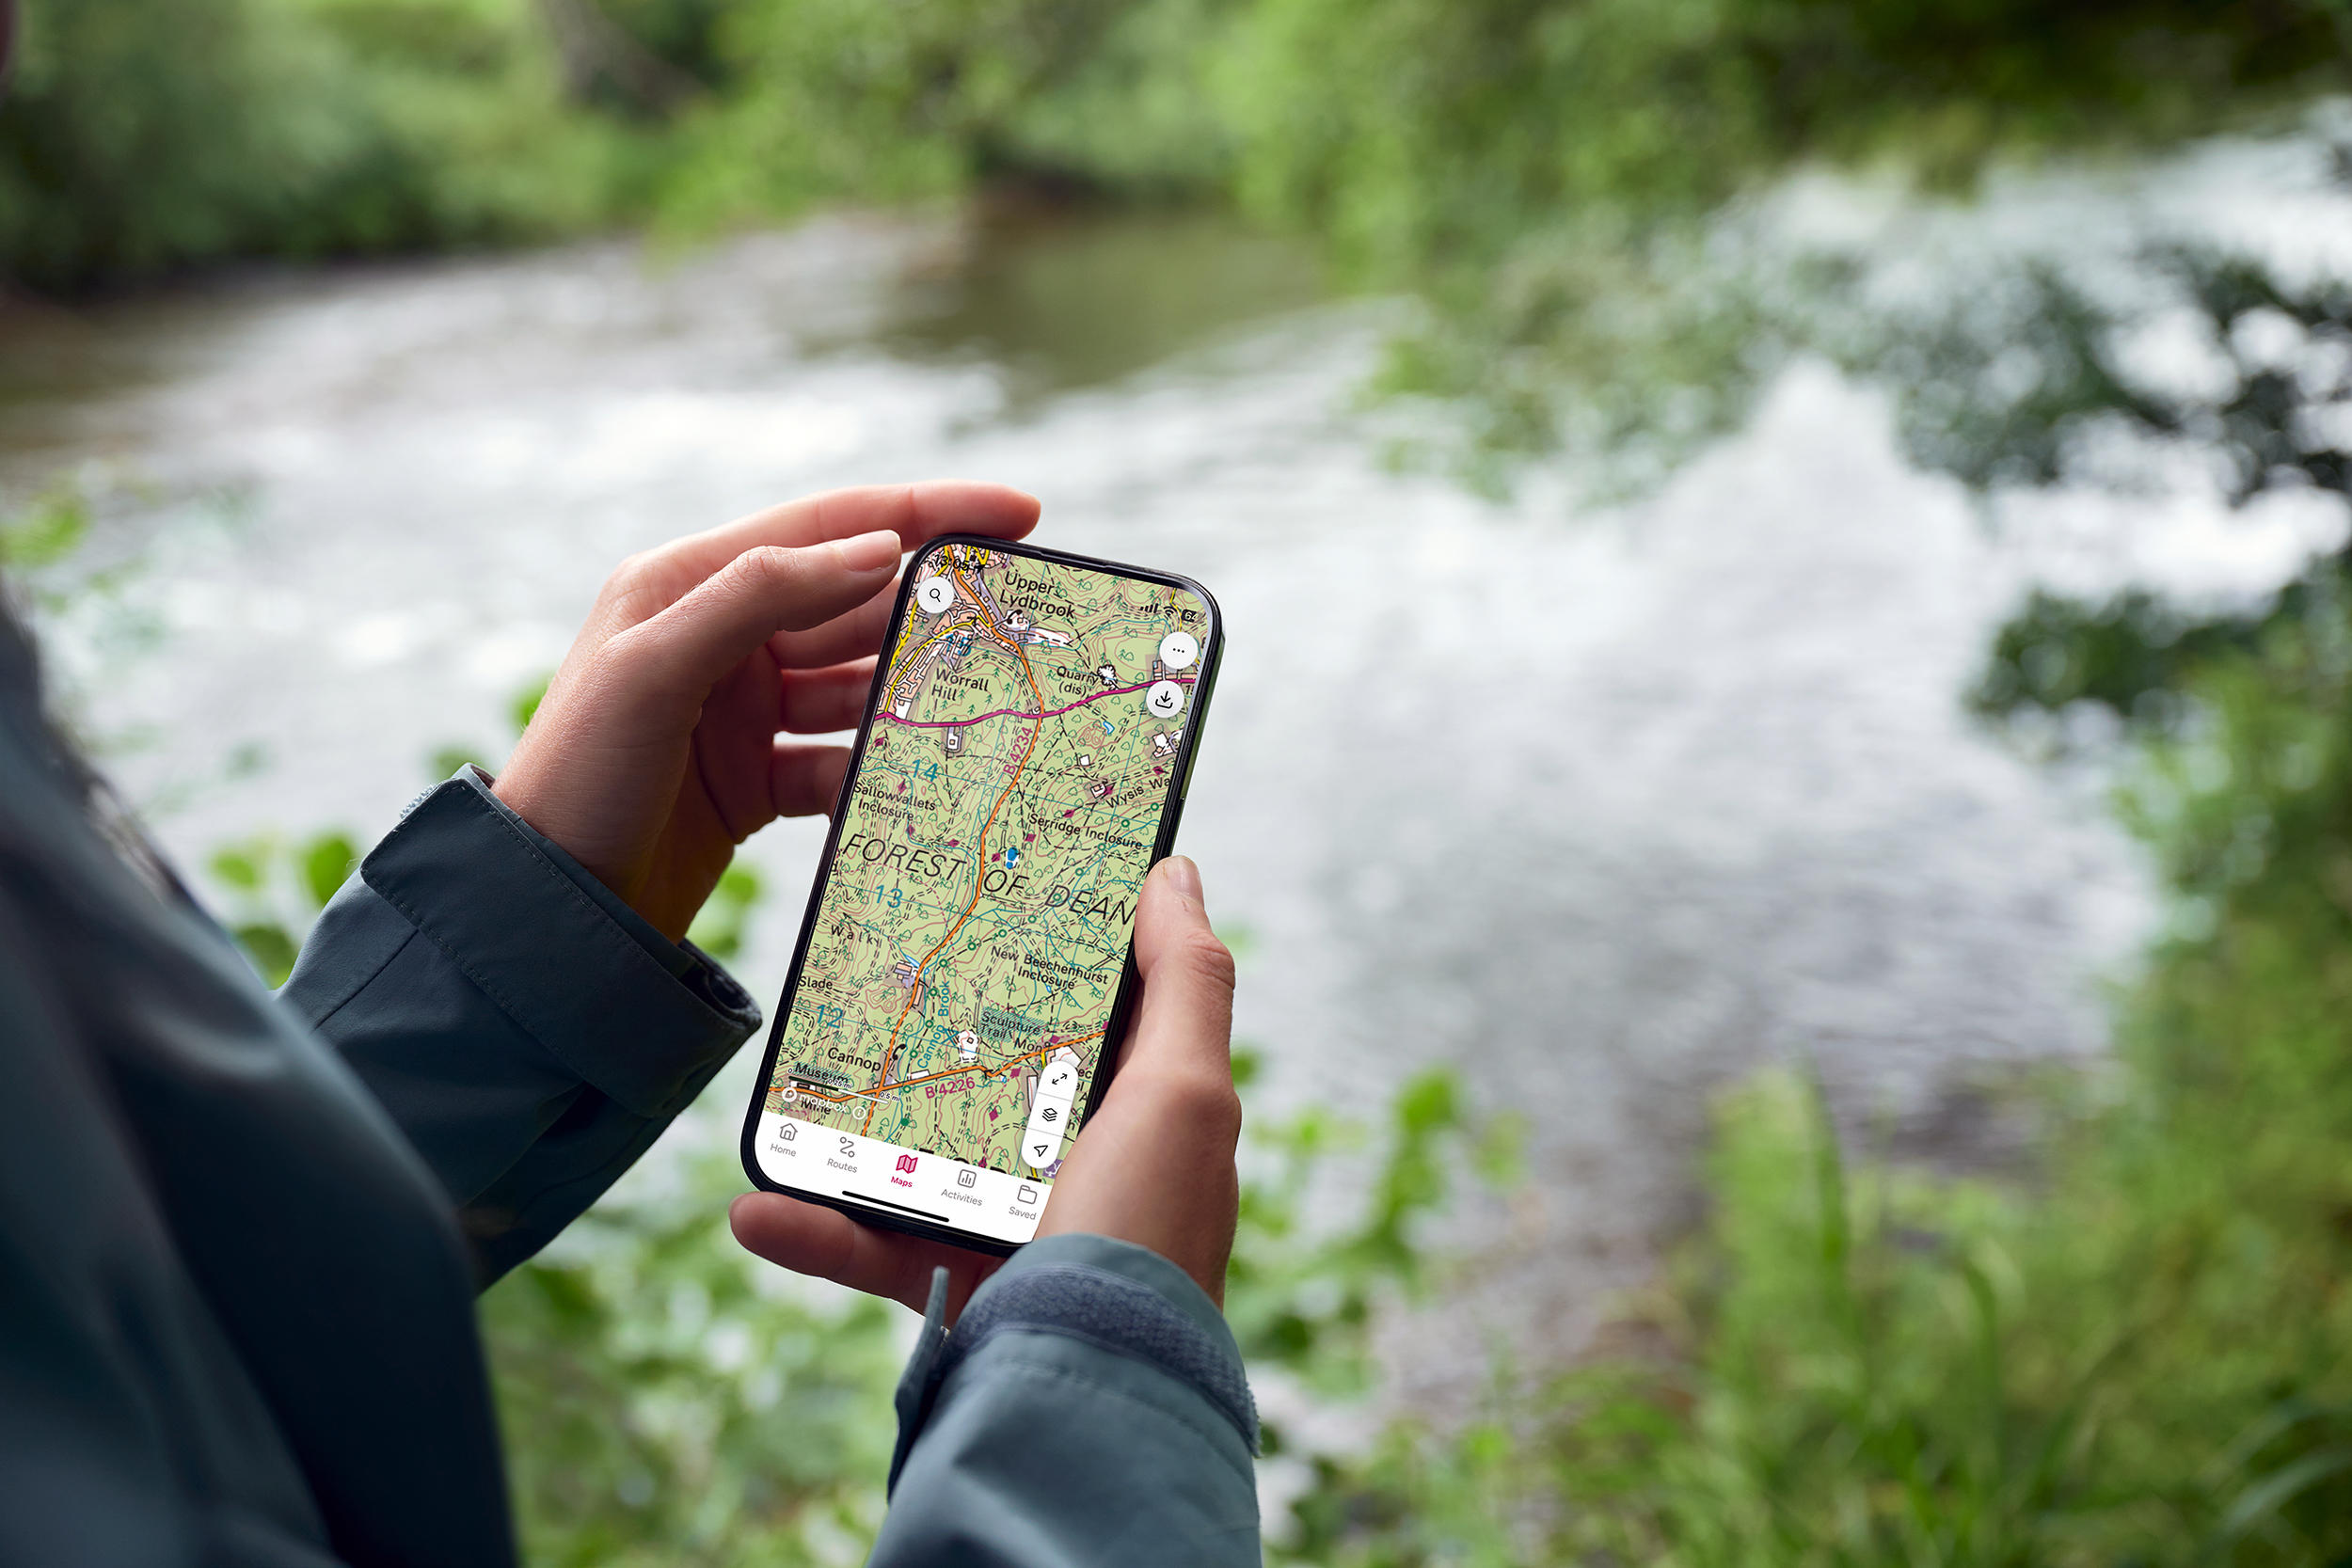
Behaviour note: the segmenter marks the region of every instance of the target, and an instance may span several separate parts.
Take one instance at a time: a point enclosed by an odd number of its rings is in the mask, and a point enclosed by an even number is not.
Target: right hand
[[[1220,1306],[1237,1217],[1239,1190],[1235,1156],[1242,1117],[1229,1054],[1233,961],[1207,921],[1197,866],[1173,856],[1154,868],[1145,883],[1137,913],[1134,951],[1144,989],[1113,1077],[1057,1174],[1038,1234],[1094,1233],[1140,1244],[1180,1266]],[[729,1213],[734,1233],[746,1248],[784,1267],[923,1308],[934,1265],[950,1268],[950,1319],[1000,1260],[958,1248],[862,1225],[839,1212],[770,1192],[738,1197]]]
[[[1083,1231],[1135,1242],[1182,1266],[1221,1307],[1240,1198],[1235,1156],[1242,1118],[1230,1053],[1234,960],[1207,921],[1198,867],[1187,858],[1173,855],[1152,870],[1140,899],[1134,949],[1145,989],[1116,1072],[1057,1175],[1038,1235]]]

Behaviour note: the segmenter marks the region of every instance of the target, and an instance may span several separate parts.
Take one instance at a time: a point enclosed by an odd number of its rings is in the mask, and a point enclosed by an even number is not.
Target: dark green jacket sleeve
[[[452,1196],[485,1285],[538,1250],[624,1172],[759,1023],[759,1010],[737,984],[696,948],[669,942],[563,851],[515,816],[469,768],[418,801],[325,910],[282,995],[365,1082]]]
[[[1058,1235],[1025,1246],[976,1292],[951,1334],[939,1325],[945,1288],[939,1287],[898,1396],[901,1429],[889,1512],[868,1568],[1257,1568],[1262,1561],[1254,1476],[1255,1412],[1234,1340],[1214,1303],[1175,1265],[1138,1246],[1096,1236]]]

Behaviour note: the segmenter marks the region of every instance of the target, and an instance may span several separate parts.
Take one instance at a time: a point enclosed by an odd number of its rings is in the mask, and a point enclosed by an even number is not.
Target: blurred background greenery
[[[2352,68],[2352,9],[2335,0],[29,0],[13,90],[0,111],[0,270],[24,293],[67,300],[153,289],[196,270],[645,234],[672,251],[829,205],[999,199],[1232,213],[1306,243],[1337,284],[1405,299],[1369,391],[1407,410],[1399,444],[1490,495],[1564,460],[1586,494],[1638,494],[1743,420],[1779,371],[1811,356],[1884,389],[1906,456],[1983,498],[2087,483],[2129,489],[2185,452],[2239,509],[2287,494],[2341,509],[2352,480],[2352,282],[2230,246],[2113,241],[2110,273],[2088,279],[2023,257],[1925,291],[1894,286],[1883,251],[1767,219],[1809,177],[1960,213],[2004,170],[2126,164],[2212,135],[2301,137],[2352,171],[2335,115]],[[1756,1078],[1724,1100],[1702,1184],[1708,1201],[1653,1286],[1624,1302],[1574,1367],[1498,1366],[1470,1418],[1417,1418],[1376,1402],[1382,1318],[1458,1283],[1433,1227],[1466,1185],[1511,1188],[1513,1133],[1444,1072],[1413,1077],[1374,1127],[1312,1110],[1255,1126],[1231,1312],[1255,1368],[1359,1422],[1354,1442],[1300,1448],[1290,1405],[1268,1420],[1269,1457],[1304,1456],[1272,1528],[1279,1560],[1336,1563],[2346,1563],[2352,1545],[2352,552],[2337,542],[2250,598],[2035,590],[1993,637],[1964,701],[1989,729],[2054,768],[2090,732],[2168,901],[2162,933],[2115,1003],[2111,1056],[2013,1088],[2036,1136],[2010,1167],[1963,1177],[1859,1156],[1802,1065]],[[876,1523],[901,1322],[746,1266],[715,1217],[740,1178],[716,1155],[621,1194],[485,1301],[530,1551],[542,1563],[854,1561]],[[358,829],[240,835],[209,862],[223,916],[273,982],[360,847]],[[117,562],[69,571],[88,522],[72,482],[17,506],[0,558],[36,595],[103,595]],[[726,882],[696,938],[731,957],[764,892],[749,866]],[[2152,323],[2199,344],[2207,372],[2185,379],[2135,350]],[[1336,1160],[1370,1173],[1335,1204],[1316,1184]]]

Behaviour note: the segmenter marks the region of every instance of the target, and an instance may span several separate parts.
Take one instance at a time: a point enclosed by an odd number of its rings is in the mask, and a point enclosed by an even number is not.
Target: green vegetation
[[[1475,450],[1509,455],[1565,444],[1650,474],[1737,417],[1772,366],[1810,346],[1894,388],[1912,455],[1983,491],[2098,481],[2084,454],[2203,455],[2233,504],[2351,493],[2352,293],[2236,257],[2171,251],[2140,258],[2155,297],[2122,307],[2047,269],[2024,271],[1991,321],[1973,298],[1945,320],[1861,322],[1842,307],[1847,263],[1742,251],[1742,201],[1817,164],[1958,193],[1997,160],[2118,152],[2227,126],[2277,127],[2345,81],[2352,13],[2327,0],[2218,7],[2128,0],[2052,8],[2008,0],[29,0],[24,56],[0,120],[0,270],[40,289],[87,288],[215,261],[513,243],[628,224],[689,236],[831,202],[945,198],[1004,178],[1110,198],[1221,202],[1317,239],[1344,276],[1425,301],[1384,385],[1436,395]],[[2174,918],[2120,1007],[2113,1068],[2018,1093],[2044,1129],[2035,1170],[1965,1181],[1849,1161],[1802,1078],[1768,1077],[1729,1098],[1706,1174],[1708,1219],[1603,1342],[1629,1346],[1565,1375],[1499,1376],[1490,1409],[1465,1430],[1398,1423],[1359,1456],[1319,1455],[1276,1554],[1315,1563],[2326,1564],[2352,1559],[2352,546],[2255,602],[2185,608],[2140,590],[2089,603],[2041,594],[1996,638],[1971,705],[2028,736],[2087,705],[2121,717],[2134,757],[2120,804],[2168,879]],[[725,1242],[719,1210],[737,1174],[720,1158],[626,1190],[485,1301],[528,1541],[543,1563],[856,1560],[878,1515],[899,1322],[883,1307],[791,1292]],[[1370,1326],[1438,1266],[1423,1230],[1469,1152],[1508,1148],[1435,1078],[1400,1095],[1361,1212],[1311,1226],[1309,1194],[1363,1144],[1321,1117],[1254,1132],[1231,1313],[1254,1364],[1336,1401],[1371,1386]],[[355,847],[333,833],[232,846],[209,867],[257,967],[275,979]],[[2189,322],[2218,372],[2195,392],[2137,375],[2130,336],[2165,310]],[[29,572],[72,551],[86,513],[64,490],[0,531],[0,564]],[[695,940],[730,954],[761,895],[747,872],[723,884]]]
[[[1318,241],[1345,277],[1421,294],[1430,314],[1398,342],[1383,386],[1446,400],[1444,448],[1467,448],[1472,474],[1500,483],[1516,454],[1567,445],[1607,474],[1642,482],[1740,418],[1764,372],[1819,335],[1802,301],[1836,285],[1838,269],[1793,265],[1771,286],[1725,258],[1722,221],[1778,177],[1811,165],[1867,170],[1937,191],[1963,189],[1992,161],[2142,147],[2227,126],[2272,122],[2352,80],[2352,25],[2338,0],[2219,7],[2146,0],[2057,8],[2003,0],[930,0],[882,8],[857,0],[26,0],[23,56],[0,117],[0,272],[47,290],[128,280],[206,261],[508,244],[637,224],[680,238],[787,217],[815,203],[945,198],[1004,178],[1105,198],[1217,202]]]
[[[61,483],[32,500],[18,515],[0,519],[0,568],[22,577],[56,565],[72,555],[88,534],[89,507],[78,488]]]
[[[889,8],[820,0],[30,0],[13,96],[0,117],[6,255],[17,274],[48,283],[149,271],[189,261],[523,238],[662,209],[696,220],[769,220],[805,202],[952,194],[994,174],[1059,177],[1106,193],[1214,196],[1324,237],[1363,273],[1390,284],[1475,264],[1530,324],[1578,305],[1534,283],[1559,251],[1637,240],[1672,217],[1708,212],[1805,160],[1887,166],[1943,187],[1966,182],[1992,155],[2177,138],[2344,85],[2344,18],[2324,0],[2225,8],[2141,0],[2061,8],[1983,0],[932,0]]]
[[[269,832],[215,848],[205,867],[228,902],[223,918],[262,981],[274,988],[282,984],[293,971],[303,933],[358,864],[360,851],[346,833],[330,830],[294,844]]]
[[[2256,602],[2190,609],[2138,589],[2092,604],[2038,593],[1995,640],[1971,704],[2030,736],[2081,704],[2111,710],[2134,740],[2118,806],[2151,851],[2173,900],[2169,928],[2121,1007],[2114,1066],[2020,1096],[2042,1118],[2040,1168],[1994,1182],[1848,1164],[1815,1093],[1797,1077],[1769,1077],[1728,1101],[1705,1180],[1713,1212],[1670,1275],[1602,1339],[1648,1347],[1503,1396],[1468,1431],[1394,1430],[1361,1462],[1329,1467],[1301,1511],[1307,1560],[1341,1563],[2342,1563],[2352,1552],[2352,546],[2342,546]],[[2089,483],[2124,440],[2145,458],[2196,454],[2227,502],[2347,492],[2341,411],[2352,396],[2352,295],[2326,279],[2291,286],[2244,258],[2164,254],[2148,266],[2174,285],[2124,312],[2042,277],[2021,309],[2034,330],[1961,340],[1929,326],[1943,377],[1914,384],[1906,424],[1916,453],[1985,487]],[[2131,333],[2160,314],[2197,341],[2219,373],[2167,388],[2132,370]]]
[[[2352,79],[2352,24],[2338,0],[2217,7],[2153,0],[2054,8],[2013,0],[937,0],[882,7],[853,0],[27,0],[24,55],[0,117],[0,272],[46,290],[125,281],[225,258],[324,256],[520,242],[644,225],[675,240],[786,218],[815,203],[944,199],[1000,180],[1099,198],[1219,203],[1318,242],[1341,277],[1424,300],[1422,325],[1400,337],[1380,386],[1443,403],[1426,444],[1494,484],[1528,451],[1570,448],[1596,487],[1647,483],[1742,416],[1766,373],[1802,348],[1831,349],[1902,381],[1906,365],[1860,343],[1841,258],[1756,257],[1734,231],[1744,205],[1794,169],[1843,167],[1935,192],[1963,191],[1992,163],[2137,149],[2223,127],[2281,123]],[[1828,298],[1841,317],[1827,342],[1814,304]]]
[[[595,1208],[549,1254],[522,1266],[484,1298],[484,1308],[524,1541],[533,1562],[552,1568],[860,1561],[879,1525],[892,1437],[890,1395],[909,1343],[902,1309],[820,1288],[797,1289],[737,1246],[726,1232],[725,1203],[745,1186],[730,1154],[690,1155],[672,1188],[647,1196],[639,1181]],[[733,1140],[714,1131],[708,1148],[725,1151]]]
[[[526,1543],[534,1562],[550,1565],[854,1562],[862,1560],[882,1512],[882,1483],[895,1430],[889,1397],[911,1338],[912,1321],[901,1309],[792,1283],[739,1249],[725,1234],[724,1203],[744,1185],[728,1155],[689,1157],[676,1181],[651,1195],[636,1180],[598,1207],[548,1256],[525,1265],[484,1300]],[[1363,1390],[1374,1299],[1411,1285],[1424,1265],[1407,1232],[1444,1197],[1444,1171],[1471,1129],[1448,1081],[1433,1076],[1406,1088],[1375,1166],[1379,1196],[1359,1222],[1319,1241],[1303,1237],[1295,1180],[1361,1132],[1314,1116],[1252,1138],[1275,1177],[1248,1185],[1230,1308],[1255,1363],[1301,1372],[1332,1392]]]
[[[2194,736],[2153,744],[2126,801],[2180,899],[2178,919],[2124,1009],[2116,1070],[2051,1094],[2045,1165],[2026,1187],[1846,1166],[1813,1094],[1796,1078],[1772,1077],[1729,1101],[1707,1180],[1714,1212],[1676,1275],[1609,1338],[1660,1347],[1498,1402],[1487,1422],[1463,1433],[1396,1430],[1375,1457],[1325,1483],[1314,1560],[1347,1563],[2333,1563],[2352,1549],[2352,620],[2340,611],[2204,660],[2185,686],[2201,719]]]
[[[1666,1279],[1632,1302],[1606,1341],[1647,1347],[1531,1384],[1499,1375],[1493,1406],[1463,1431],[1394,1425],[1360,1458],[1320,1455],[1275,1556],[1297,1563],[2331,1563],[2352,1549],[2352,1168],[2343,1155],[2352,1105],[2352,617],[2323,637],[2289,627],[2201,664],[2185,688],[2208,721],[2195,738],[2151,743],[2126,801],[2181,897],[2181,916],[2125,1009],[2118,1074],[2037,1091],[2049,1154],[2027,1187],[1847,1164],[1808,1085],[1772,1075],[1729,1099],[1706,1175],[1714,1212]],[[723,1200],[741,1184],[724,1157],[692,1157],[665,1187],[633,1183],[485,1301],[528,1540],[539,1562],[855,1561],[878,1516],[903,1318],[890,1309],[791,1291],[723,1237]],[[1339,1160],[1362,1161],[1364,1135],[1317,1112],[1253,1132],[1229,1310],[1252,1363],[1339,1402],[1372,1390],[1371,1326],[1440,1265],[1425,1233],[1468,1155],[1508,1180],[1508,1129],[1472,1125],[1451,1080],[1436,1074],[1402,1089],[1352,1219],[1308,1225],[1309,1188]],[[310,902],[332,890],[351,846],[328,835],[297,852],[248,845],[215,863],[232,886],[296,883]]]
[[[1907,421],[1916,455],[1981,487],[2083,483],[2089,442],[2127,443],[2141,455],[2196,451],[2233,508],[2310,493],[2352,501],[2352,438],[2339,418],[2352,400],[2352,283],[2327,277],[2289,284],[2263,263],[2238,256],[2169,253],[2150,258],[2150,274],[2171,285],[2132,312],[2102,305],[2053,277],[2037,277],[2021,315],[2035,329],[1976,340],[1938,331],[1927,359],[1940,369],[1936,385],[1914,388]],[[2344,613],[2352,541],[2312,560],[2283,590],[2259,603],[2189,610],[2138,589],[2090,603],[2037,594],[2000,633],[1971,702],[1981,713],[2003,718],[2058,713],[2076,703],[2099,705],[2149,734],[2170,734],[2185,717],[2180,689],[2223,653],[2260,651],[2283,636],[2328,642]],[[2203,390],[2170,388],[2130,368],[2132,328],[2162,310],[2181,324],[2218,373]]]
[[[246,256],[307,258],[360,251],[519,241],[564,234],[607,221],[627,190],[631,150],[616,126],[571,109],[553,52],[526,5],[511,0],[36,0],[22,8],[22,50],[0,119],[0,262],[14,278],[46,289],[132,279],[195,262]]]

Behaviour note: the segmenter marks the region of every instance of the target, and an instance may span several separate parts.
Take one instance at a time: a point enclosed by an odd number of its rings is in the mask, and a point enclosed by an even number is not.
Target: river
[[[1816,366],[1784,374],[1747,428],[1642,500],[1580,509],[1540,470],[1506,503],[1390,464],[1359,398],[1393,308],[1330,298],[1297,252],[1202,218],[963,222],[850,216],[661,260],[618,241],[524,255],[250,276],[96,308],[12,314],[0,397],[0,477],[19,497],[68,472],[97,499],[93,558],[135,563],[108,593],[47,617],[63,675],[117,775],[183,863],[256,827],[380,833],[450,744],[497,761],[514,689],[553,666],[603,573],[623,554],[797,493],[845,483],[959,474],[1014,482],[1044,498],[1043,542],[1194,575],[1221,598],[1231,648],[1184,829],[1216,918],[1242,952],[1238,1031],[1265,1053],[1264,1113],[1317,1101],[1364,1114],[1421,1065],[1456,1063],[1483,1102],[1527,1119],[1525,1191],[1473,1207],[1461,1231],[1484,1260],[1448,1343],[1411,1375],[1441,1382],[1498,1328],[1542,1355],[1570,1351],[1686,1212],[1709,1095],[1757,1064],[1812,1057],[1851,1118],[1896,1149],[1962,1163],[2001,1158],[2012,1134],[1980,1089],[2014,1066],[2096,1052],[2105,1037],[2100,983],[2122,973],[2153,907],[2145,871],[2105,811],[2099,773],[2038,766],[1975,726],[1958,702],[1994,626],[2042,566],[1947,483],[1900,460],[1883,399]],[[790,822],[751,847],[771,888],[737,969],[763,999],[781,984],[818,834]],[[749,1066],[739,1063],[670,1140],[730,1140]]]

